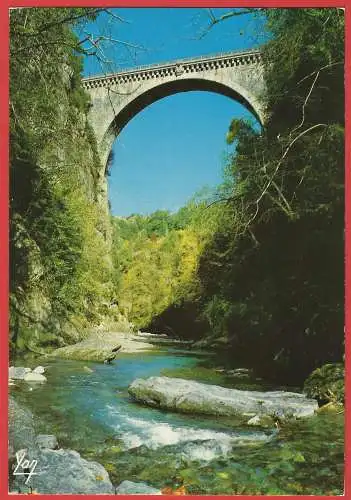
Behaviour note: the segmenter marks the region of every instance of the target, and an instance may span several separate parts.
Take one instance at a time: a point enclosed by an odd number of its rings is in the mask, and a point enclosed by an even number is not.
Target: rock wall
[[[81,85],[80,65],[71,55],[72,61],[56,63],[56,68],[48,69],[47,61],[39,62],[44,81],[36,73],[36,66],[23,67],[13,59],[11,68],[13,113],[11,117],[11,148],[10,169],[11,173],[10,302],[10,339],[11,353],[29,349],[36,352],[77,342],[94,328],[118,328],[121,332],[130,328],[115,304],[111,252],[112,230],[109,211],[107,181],[98,152],[94,133],[88,121],[90,98]],[[50,71],[57,71],[56,78],[52,78]],[[18,82],[22,79],[22,87]]]

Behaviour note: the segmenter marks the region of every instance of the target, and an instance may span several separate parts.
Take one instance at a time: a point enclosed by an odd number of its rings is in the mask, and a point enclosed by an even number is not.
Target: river
[[[240,425],[232,418],[223,419],[173,413],[145,407],[133,402],[127,392],[128,385],[137,378],[158,375],[169,375],[200,379],[204,382],[241,388],[210,368],[210,359],[203,355],[165,348],[150,353],[122,354],[111,365],[67,360],[40,361],[46,366],[47,383],[42,385],[17,384],[11,391],[17,401],[24,403],[35,415],[39,432],[55,434],[61,447],[75,449],[85,458],[94,460],[104,465],[115,485],[124,480],[143,481],[158,488],[184,488],[188,494],[303,494],[338,495],[343,492],[343,414],[334,412],[321,413],[313,417],[284,426],[280,429],[259,429]],[[238,436],[244,437],[249,435],[264,439],[256,445],[236,445]],[[263,382],[245,381],[245,388],[256,389],[267,386]],[[37,360],[25,363],[32,368],[39,364]]]

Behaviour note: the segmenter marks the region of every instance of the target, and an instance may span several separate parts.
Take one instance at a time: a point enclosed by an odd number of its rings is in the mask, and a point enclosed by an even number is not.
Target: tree
[[[249,362],[258,364],[274,377],[281,376],[299,382],[315,367],[326,361],[336,361],[341,358],[343,346],[343,207],[344,179],[343,66],[343,13],[336,9],[265,9],[272,38],[263,49],[268,87],[267,103],[270,117],[265,129],[259,133],[247,122],[233,120],[228,137],[235,147],[231,162],[227,167],[223,201],[231,207],[232,222],[217,231],[202,255],[199,273],[208,299],[204,312],[212,322],[213,330],[219,302],[227,312],[219,315],[222,321],[218,334],[227,334],[235,353],[240,352]],[[293,372],[298,363],[299,375]]]

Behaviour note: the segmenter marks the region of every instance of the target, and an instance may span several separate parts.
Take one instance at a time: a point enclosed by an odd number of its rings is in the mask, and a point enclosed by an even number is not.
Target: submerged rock
[[[227,374],[237,378],[249,378],[253,375],[253,371],[249,369],[245,368],[236,368],[238,369],[229,370],[227,373]]]
[[[219,457],[226,457],[232,452],[233,448],[245,446],[246,447],[259,445],[270,441],[275,438],[275,433],[270,435],[256,432],[257,433],[244,434],[233,436],[228,436],[228,439],[211,439],[203,441],[194,441],[185,444],[180,452],[180,456],[184,459],[192,461],[208,462]]]
[[[96,462],[84,460],[78,452],[72,450],[30,449],[28,450],[21,450],[20,453],[25,453],[25,458],[31,462],[36,459],[37,463],[35,469],[36,475],[32,475],[26,486],[25,482],[28,476],[16,476],[12,484],[11,491],[13,492],[17,491],[26,492],[30,485],[37,493],[58,494],[114,494],[114,488],[104,467]]]
[[[146,484],[142,482],[139,483],[125,480],[117,487],[115,491],[117,495],[132,494],[137,494],[144,495],[142,494],[155,495],[162,495],[161,491]]]
[[[39,448],[50,449],[57,449],[58,447],[58,442],[56,436],[52,435],[47,435],[41,434],[36,437],[36,444]]]
[[[306,417],[314,414],[318,407],[316,400],[306,398],[303,394],[281,391],[262,392],[231,389],[177,378],[159,377],[151,377],[147,379],[137,379],[128,387],[129,394],[137,401],[150,406],[182,412],[224,416],[240,415],[244,416],[265,415],[274,418],[279,416],[280,419]]]
[[[23,380],[26,374],[31,372],[31,370],[30,368],[22,367],[17,367],[11,366],[9,369],[9,378],[12,379]]]
[[[23,379],[25,382],[29,382],[42,383],[47,381],[46,377],[43,375],[39,373],[30,372],[26,374]]]
[[[42,366],[37,366],[37,367],[33,369],[33,373],[43,374],[45,372],[45,368]]]
[[[84,372],[88,373],[92,373],[95,371],[89,367],[85,366],[84,365],[83,370]]]

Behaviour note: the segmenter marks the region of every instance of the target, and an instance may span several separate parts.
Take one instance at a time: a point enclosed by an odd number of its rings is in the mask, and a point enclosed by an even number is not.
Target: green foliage
[[[242,142],[245,136],[251,138],[255,135],[253,128],[253,124],[252,121],[240,119],[233,119],[229,127],[229,130],[227,134],[227,143],[232,145],[235,140]]]
[[[13,348],[25,348],[30,344],[45,345],[59,343],[63,336],[68,341],[81,336],[85,328],[94,323],[99,323],[112,296],[111,268],[108,239],[109,223],[103,210],[95,201],[101,168],[97,152],[95,138],[85,116],[90,100],[80,83],[82,66],[80,42],[71,27],[95,18],[97,9],[53,9],[33,8],[12,10],[10,21],[10,111],[10,199],[11,205],[10,244],[11,266],[10,278],[11,308],[11,344]]]
[[[330,402],[337,403],[344,403],[344,377],[345,377],[343,364],[339,363],[332,364],[326,364],[321,367],[314,370],[306,380],[304,386],[304,392],[310,397],[318,399],[322,403],[326,403]]]
[[[231,160],[225,171],[225,183],[219,191],[227,203],[222,205],[223,222],[214,233],[201,255],[198,273],[202,287],[203,312],[216,336],[227,338],[235,356],[239,355],[272,377],[301,382],[312,369],[329,359],[335,361],[341,358],[343,346],[343,243],[344,180],[343,39],[343,14],[337,9],[265,9],[271,38],[263,50],[266,63],[268,122],[262,132],[243,120],[233,120],[227,138],[234,148]],[[299,373],[294,372],[294,366],[299,366]]]

